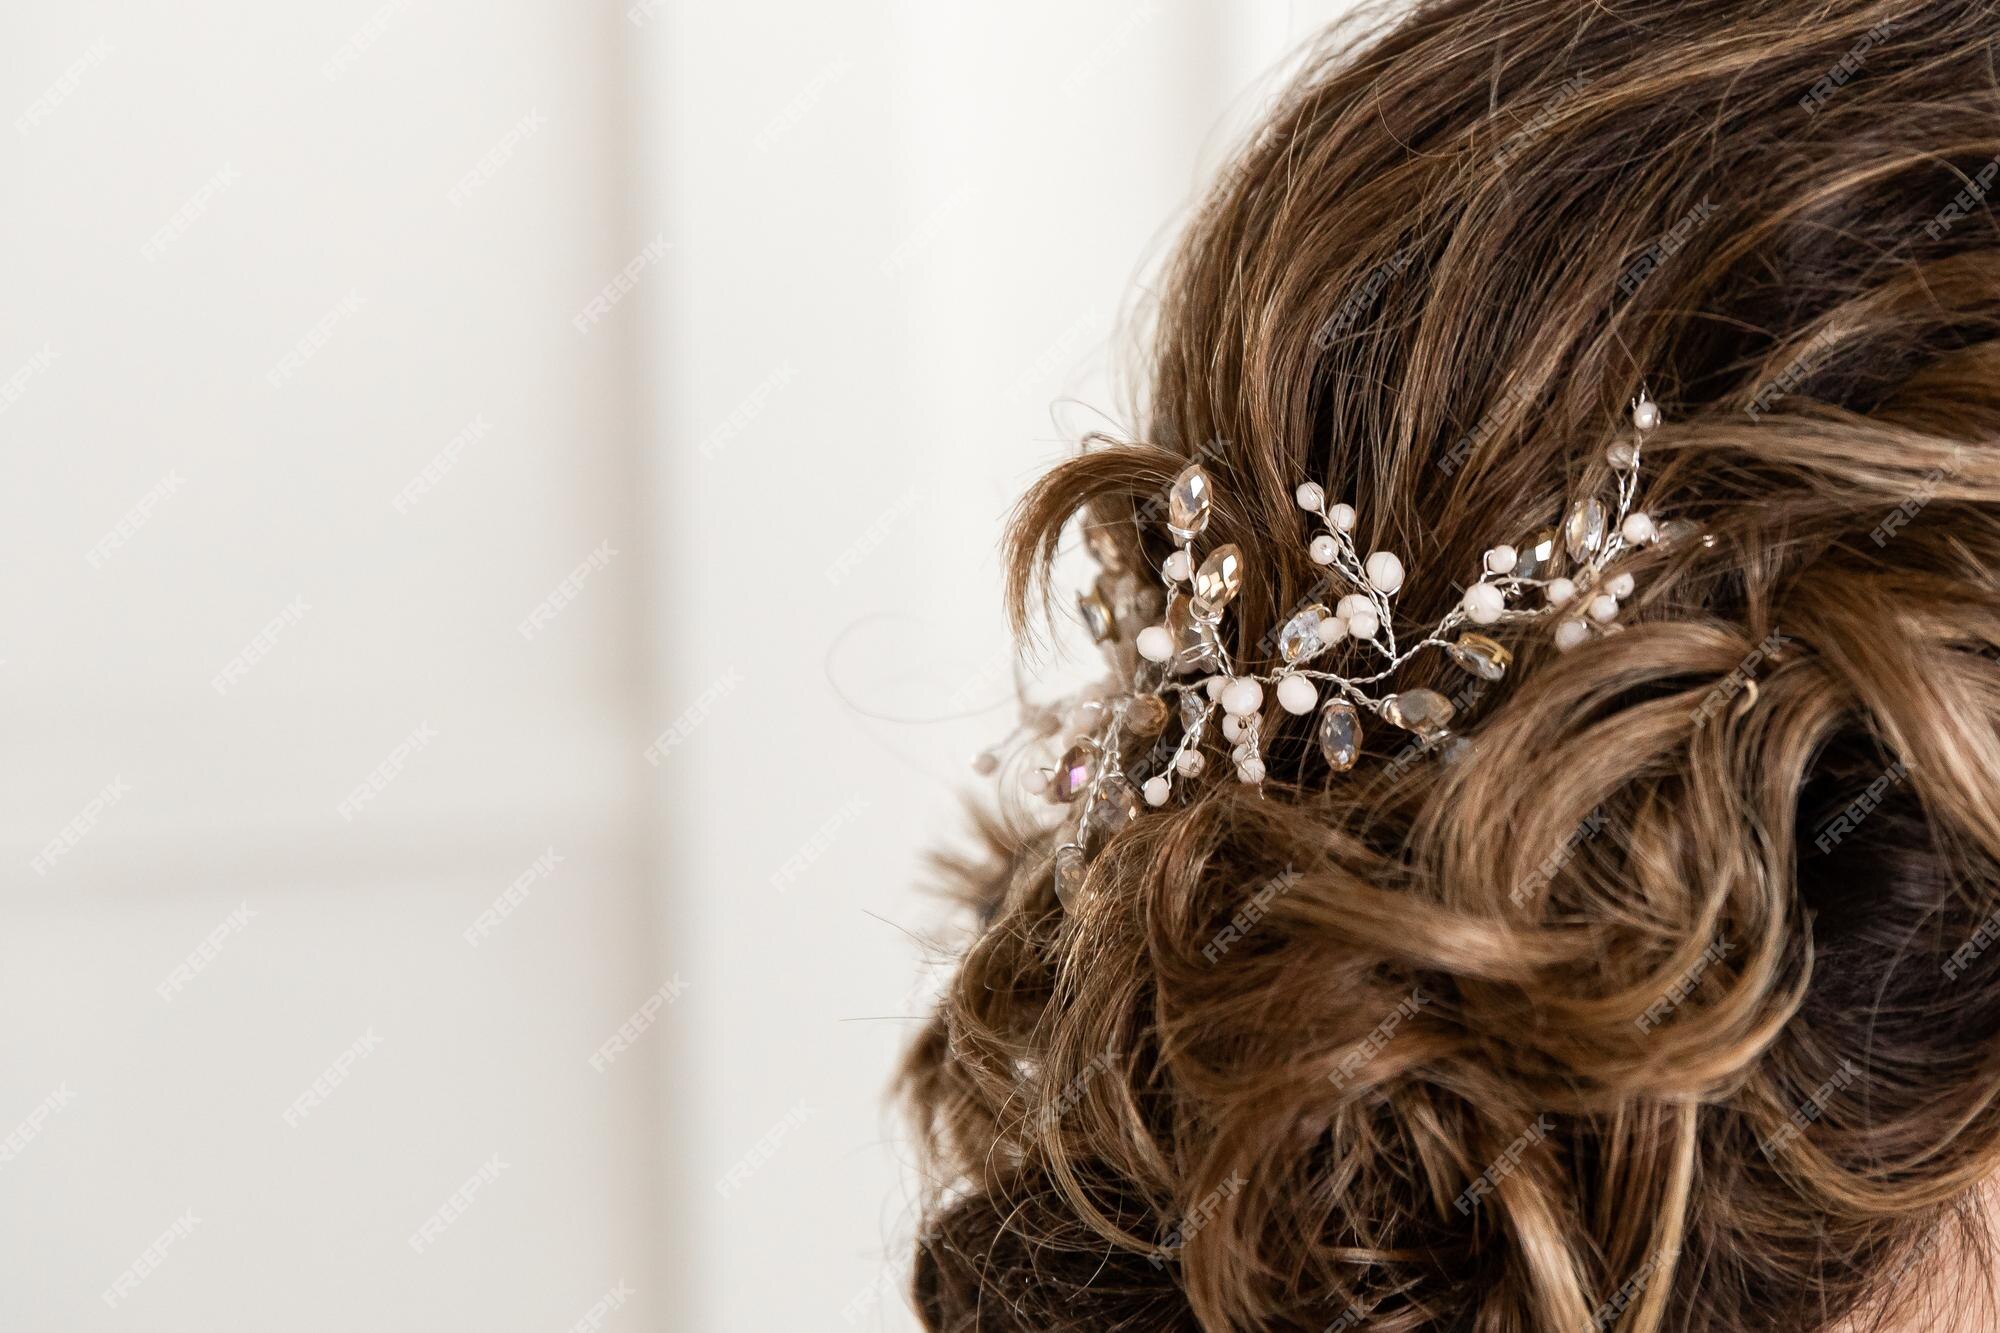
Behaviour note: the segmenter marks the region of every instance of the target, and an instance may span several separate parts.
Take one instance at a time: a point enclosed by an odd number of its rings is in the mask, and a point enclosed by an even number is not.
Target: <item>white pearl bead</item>
[[[1404,577],[1404,569],[1401,561],[1393,552],[1377,551],[1368,556],[1364,567],[1369,583],[1384,594],[1392,594],[1401,587]]]
[[[1231,753],[1232,762],[1240,764],[1245,760],[1253,756],[1254,752],[1247,743],[1239,743],[1232,748]]]
[[[1242,720],[1235,715],[1225,714],[1221,722],[1221,730],[1225,740],[1232,742],[1240,740],[1243,730]]]
[[[1287,675],[1277,683],[1276,692],[1279,703],[1287,712],[1297,716],[1312,712],[1318,701],[1317,689],[1310,679],[1295,675]]]
[[[1337,503],[1328,514],[1334,528],[1344,533],[1353,531],[1357,517],[1354,506],[1344,503]]]
[[[1305,482],[1298,486],[1295,493],[1296,502],[1300,508],[1310,512],[1319,512],[1324,504],[1324,492],[1320,486],[1312,482]]]
[[[1505,606],[1505,597],[1503,591],[1495,585],[1487,582],[1477,582],[1466,589],[1463,598],[1463,605],[1470,619],[1475,623],[1484,625],[1494,623],[1500,618]]]
[[[1345,618],[1338,614],[1321,617],[1315,624],[1314,637],[1322,646],[1332,646],[1346,637],[1348,633],[1348,624]]]
[[[1499,545],[1488,552],[1487,561],[1488,568],[1494,573],[1502,575],[1510,573],[1517,567],[1518,555],[1516,549],[1510,545]]]
[[[1170,582],[1184,582],[1190,577],[1190,560],[1188,552],[1184,549],[1172,552],[1163,562],[1162,569],[1165,576]]]
[[[1165,661],[1173,655],[1173,640],[1171,634],[1164,626],[1152,625],[1140,630],[1136,640],[1136,646],[1139,653],[1148,660],[1157,663]]]
[[[998,770],[1000,763],[999,756],[991,750],[984,750],[975,755],[972,761],[972,766],[975,772],[981,775],[990,775]]]
[[[1208,698],[1212,700],[1219,700],[1228,682],[1228,678],[1218,675],[1212,675],[1204,680],[1204,689]]]
[[[1023,785],[1029,793],[1039,795],[1046,791],[1050,781],[1049,775],[1045,770],[1035,769],[1030,771],[1023,777]]]
[[[1259,784],[1265,779],[1265,768],[1261,759],[1253,757],[1240,762],[1237,770],[1239,779],[1246,784]]]
[[[1593,597],[1588,607],[1588,614],[1595,620],[1601,623],[1612,621],[1616,617],[1618,610],[1618,603],[1615,597],[1607,593],[1601,593]]]
[[[1565,577],[1558,577],[1547,584],[1545,590],[1546,599],[1549,606],[1559,608],[1568,605],[1576,596],[1576,589],[1573,581]]]
[[[1626,517],[1621,529],[1624,539],[1634,545],[1645,545],[1655,538],[1655,527],[1647,512],[1634,512]]]
[[[1606,589],[1613,597],[1622,600],[1630,596],[1634,590],[1635,584],[1634,576],[1629,573],[1620,573],[1609,579],[1606,584]]]
[[[1199,775],[1205,766],[1205,757],[1200,751],[1191,749],[1182,752],[1175,758],[1175,768],[1182,776],[1193,777]]]
[[[1347,618],[1348,628],[1355,637],[1363,639],[1373,639],[1379,630],[1378,616],[1371,610],[1358,612]]]
[[[1364,594],[1355,593],[1342,596],[1336,604],[1336,614],[1351,622],[1356,616],[1364,614],[1374,614],[1374,602]]]
[[[1633,413],[1633,423],[1640,431],[1649,431],[1657,427],[1660,422],[1661,416],[1659,406],[1648,399],[1639,402],[1635,407]]]
[[[1142,788],[1142,794],[1149,805],[1156,807],[1163,806],[1169,797],[1170,787],[1168,779],[1163,776],[1154,776],[1146,781]]]
[[[1322,533],[1311,540],[1308,549],[1309,556],[1316,564],[1327,565],[1334,562],[1337,552],[1337,543],[1332,536]]]
[[[1560,651],[1566,652],[1585,641],[1589,636],[1589,629],[1582,621],[1574,619],[1566,619],[1556,626],[1554,634],[1555,647]]]
[[[1226,713],[1240,717],[1256,713],[1262,706],[1265,697],[1262,685],[1254,679],[1242,678],[1230,682],[1222,693],[1221,702]]]

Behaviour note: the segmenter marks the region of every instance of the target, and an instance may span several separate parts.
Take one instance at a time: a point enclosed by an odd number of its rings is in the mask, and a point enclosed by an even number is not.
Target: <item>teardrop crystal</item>
[[[1525,579],[1541,579],[1547,577],[1553,569],[1557,552],[1557,535],[1553,528],[1546,528],[1537,532],[1528,542],[1518,549],[1516,566],[1512,573],[1517,577]]]
[[[1086,549],[1102,569],[1112,572],[1123,572],[1128,564],[1115,536],[1116,525],[1086,522],[1083,529],[1083,538]]]
[[[1565,524],[1565,546],[1570,559],[1581,564],[1597,553],[1604,544],[1607,527],[1606,509],[1600,500],[1592,497],[1577,502],[1571,510]]]
[[[1086,866],[1081,848],[1073,844],[1066,844],[1055,854],[1053,870],[1054,889],[1059,902],[1066,908],[1070,907],[1083,885],[1086,875]]]
[[[1184,732],[1191,734],[1203,725],[1210,703],[1201,692],[1196,690],[1187,690],[1180,695],[1180,716]]]
[[[1171,660],[1172,669],[1180,673],[1218,670],[1221,664],[1220,640],[1215,626],[1211,621],[1196,614],[1193,601],[1187,594],[1177,592],[1170,598],[1165,623],[1174,643],[1174,654]]]
[[[1331,614],[1325,605],[1314,603],[1303,609],[1286,622],[1279,634],[1278,647],[1285,662],[1289,664],[1297,662],[1319,651],[1323,645],[1316,633],[1319,623]]]
[[[1088,789],[1096,773],[1099,754],[1096,745],[1088,741],[1079,741],[1068,750],[1055,774],[1051,790],[1056,799],[1066,803],[1074,801]]]
[[[1658,526],[1656,542],[1664,548],[1672,548],[1683,544],[1699,535],[1700,531],[1699,525],[1686,518],[1671,518]],[[1712,537],[1705,544],[1712,544]]]
[[[1101,782],[1086,814],[1084,829],[1087,846],[1098,846],[1121,830],[1138,815],[1143,807],[1142,796],[1133,783],[1121,776],[1110,776]]]
[[[1168,706],[1156,695],[1141,695],[1131,700],[1127,706],[1124,716],[1125,727],[1135,735],[1149,737],[1158,735],[1165,727],[1169,714]]]
[[[1226,544],[1217,548],[1206,557],[1197,571],[1194,580],[1194,610],[1199,617],[1211,621],[1219,617],[1225,607],[1241,590],[1243,579],[1242,558],[1239,548],[1233,544]]]
[[[1445,733],[1455,713],[1454,705],[1444,695],[1427,688],[1419,687],[1391,695],[1383,701],[1381,711],[1386,720],[1427,740]]]
[[[1169,505],[1168,526],[1171,533],[1182,542],[1190,541],[1206,530],[1211,510],[1211,486],[1205,470],[1198,462],[1190,465],[1179,474],[1170,488],[1168,496]]]
[[[1469,632],[1461,634],[1457,640],[1448,646],[1447,651],[1457,665],[1473,675],[1487,681],[1499,681],[1504,677],[1512,659],[1512,652],[1499,642],[1483,634]]]
[[[1337,698],[1324,705],[1317,726],[1318,745],[1329,766],[1336,772],[1344,772],[1352,768],[1359,754],[1362,735],[1361,725],[1357,709],[1347,699]]]

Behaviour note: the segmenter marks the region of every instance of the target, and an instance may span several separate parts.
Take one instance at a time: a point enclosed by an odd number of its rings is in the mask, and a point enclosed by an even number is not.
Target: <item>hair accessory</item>
[[[1087,530],[1086,543],[1105,571],[1078,600],[1082,619],[1122,677],[1062,703],[1032,709],[1013,737],[975,761],[982,773],[1000,770],[1002,749],[1068,744],[1055,768],[1029,767],[1024,785],[1072,808],[1053,866],[1057,895],[1067,904],[1082,882],[1089,854],[1143,809],[1168,803],[1174,778],[1202,774],[1211,731],[1219,731],[1238,780],[1259,786],[1266,776],[1261,744],[1267,686],[1287,715],[1313,714],[1318,748],[1333,773],[1351,770],[1362,749],[1364,712],[1413,735],[1424,750],[1448,748],[1457,705],[1427,686],[1392,690],[1387,683],[1402,665],[1426,650],[1439,650],[1470,675],[1488,683],[1505,678],[1513,653],[1485,628],[1552,620],[1554,646],[1565,652],[1593,637],[1617,633],[1620,605],[1635,589],[1631,573],[1606,574],[1610,562],[1629,549],[1693,535],[1686,519],[1659,524],[1635,506],[1642,443],[1662,417],[1643,389],[1631,406],[1632,433],[1606,449],[1615,495],[1585,495],[1571,503],[1560,527],[1538,531],[1523,546],[1497,545],[1485,552],[1479,576],[1437,624],[1407,645],[1398,639],[1393,600],[1404,587],[1405,566],[1393,550],[1360,551],[1353,537],[1359,518],[1351,503],[1328,503],[1322,486],[1309,480],[1296,487],[1296,504],[1320,521],[1306,548],[1311,561],[1329,570],[1328,586],[1349,589],[1330,607],[1316,600],[1297,609],[1262,647],[1278,659],[1269,670],[1246,671],[1231,659],[1218,627],[1247,579],[1240,548],[1227,543],[1196,553],[1214,506],[1214,484],[1199,461],[1180,472],[1165,497],[1166,526],[1178,546],[1161,565],[1162,591],[1143,587],[1114,544]],[[1139,787],[1126,772],[1122,736],[1160,738],[1177,712],[1179,735],[1148,748]]]

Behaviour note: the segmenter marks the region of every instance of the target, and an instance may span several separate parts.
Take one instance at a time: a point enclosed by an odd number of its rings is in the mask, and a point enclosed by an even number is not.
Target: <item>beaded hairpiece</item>
[[[1502,544],[1485,551],[1479,576],[1437,624],[1408,646],[1399,644],[1392,600],[1404,586],[1404,563],[1390,550],[1361,554],[1352,537],[1358,516],[1350,503],[1328,504],[1322,486],[1308,480],[1296,487],[1296,504],[1320,523],[1307,548],[1310,559],[1330,572],[1326,584],[1351,588],[1330,608],[1316,600],[1296,611],[1263,647],[1278,659],[1270,670],[1246,671],[1231,659],[1218,627],[1246,578],[1241,553],[1235,544],[1216,545],[1197,562],[1195,544],[1207,529],[1215,495],[1211,480],[1199,461],[1180,472],[1165,497],[1166,527],[1178,546],[1161,565],[1162,588],[1147,587],[1126,566],[1118,545],[1089,530],[1085,541],[1104,571],[1077,600],[1083,621],[1121,676],[1070,700],[1034,709],[1008,741],[978,757],[981,772],[999,771],[1004,749],[1025,750],[1072,738],[1054,769],[1031,764],[1023,778],[1028,789],[1070,807],[1054,866],[1056,890],[1065,903],[1082,879],[1086,855],[1148,806],[1167,804],[1175,775],[1192,778],[1206,767],[1204,744],[1216,715],[1239,781],[1258,786],[1266,777],[1260,743],[1266,685],[1284,711],[1300,717],[1318,711],[1315,733],[1321,755],[1335,774],[1352,769],[1361,751],[1363,711],[1413,735],[1425,750],[1461,745],[1449,732],[1457,707],[1430,687],[1388,690],[1389,677],[1418,654],[1435,648],[1482,682],[1500,681],[1512,663],[1510,649],[1476,628],[1551,619],[1556,649],[1566,651],[1595,635],[1617,633],[1619,605],[1634,591],[1631,573],[1605,574],[1621,551],[1693,533],[1686,519],[1657,525],[1635,502],[1642,442],[1660,422],[1660,410],[1642,390],[1631,409],[1632,432],[1605,452],[1617,488],[1611,504],[1593,493],[1572,502],[1560,529],[1543,529],[1520,548]],[[1170,751],[1156,744],[1157,768],[1137,788],[1124,771],[1119,737],[1162,738],[1175,710],[1182,729]],[[1540,605],[1512,604],[1532,590],[1541,593]]]

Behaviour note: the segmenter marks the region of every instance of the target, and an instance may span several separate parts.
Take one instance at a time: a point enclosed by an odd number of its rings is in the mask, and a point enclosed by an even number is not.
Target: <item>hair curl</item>
[[[1212,531],[1257,572],[1224,625],[1244,657],[1315,584],[1291,490],[1305,477],[1358,504],[1368,545],[1405,554],[1410,619],[1434,621],[1486,546],[1543,528],[1593,472],[1642,382],[1666,411],[1647,448],[1649,507],[1700,524],[1703,540],[1642,553],[1626,631],[1555,656],[1542,632],[1518,638],[1516,668],[1467,712],[1470,758],[1400,762],[1384,726],[1352,773],[1327,775],[1301,720],[1270,712],[1263,794],[1212,772],[1111,840],[1067,913],[1049,888],[1047,833],[995,825],[998,865],[968,876],[985,918],[903,1079],[936,1182],[918,1243],[915,1301],[933,1330],[1748,1330],[1962,1325],[1980,1282],[1939,1294],[1936,1275],[1987,1253],[1978,1194],[2000,1153],[2000,597],[2000,235],[1984,200],[2000,162],[1992,2],[1447,0],[1420,5],[1356,46],[1316,53],[1195,216],[1161,287],[1141,440],[1096,439],[1027,494],[1010,535],[1016,623],[1032,623],[1056,548],[1076,520],[1104,525],[1143,570],[1169,549],[1138,513],[1198,451],[1218,483]],[[1466,685],[1433,655],[1398,684]]]

